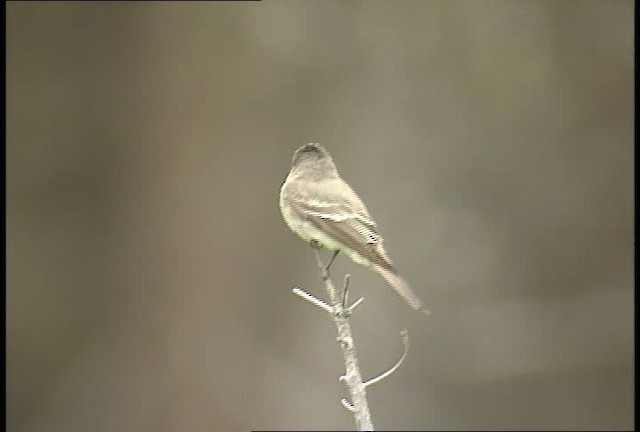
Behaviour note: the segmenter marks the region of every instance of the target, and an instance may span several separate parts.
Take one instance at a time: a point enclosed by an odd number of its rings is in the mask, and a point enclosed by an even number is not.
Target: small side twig
[[[347,308],[346,312],[349,316],[352,313],[354,309],[358,306],[364,301],[364,297],[362,297],[357,300],[349,307]]]
[[[346,310],[347,309],[348,295],[348,287],[350,279],[350,274],[345,274],[343,287],[342,296],[342,308]]]
[[[297,295],[303,299],[324,310],[329,313],[333,313],[333,308],[328,304],[322,300],[309,293],[298,287],[294,287],[292,291]]]
[[[401,334],[403,346],[403,353],[401,357],[395,365],[385,372],[371,379],[364,383],[364,387],[368,387],[386,378],[396,371],[400,366],[403,362],[407,355],[409,348],[409,343],[408,332],[406,329],[401,331],[400,335]]]
[[[341,403],[344,408],[353,413],[355,410],[354,406],[350,402],[343,398],[342,400],[341,398]]]

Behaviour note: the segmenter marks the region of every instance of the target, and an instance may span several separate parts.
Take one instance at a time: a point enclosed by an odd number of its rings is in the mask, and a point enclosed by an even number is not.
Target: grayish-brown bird
[[[282,215],[289,228],[307,242],[315,241],[336,254],[341,251],[357,263],[373,269],[381,275],[384,279],[413,309],[427,313],[425,306],[398,272],[384,249],[382,236],[377,231],[376,225],[362,201],[349,185],[341,178],[329,153],[319,144],[310,143],[302,146],[295,151],[292,161],[291,169],[280,191],[280,207]]]

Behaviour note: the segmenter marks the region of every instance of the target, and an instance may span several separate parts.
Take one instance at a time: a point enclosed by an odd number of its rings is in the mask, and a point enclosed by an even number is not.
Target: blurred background
[[[399,332],[407,327],[412,345],[406,362],[392,377],[368,390],[374,425],[380,429],[633,429],[633,1],[339,1],[305,2],[267,0],[260,2],[12,2],[7,4],[7,429],[12,432],[193,431],[269,429],[353,429],[353,418],[338,403],[348,393],[338,379],[344,368],[331,319],[290,292],[294,284],[325,297],[311,249],[287,229],[278,211],[278,194],[297,146],[319,141],[331,151],[344,177],[361,194],[384,234],[389,254],[433,312],[427,319],[410,310],[382,279],[341,256],[332,270],[337,280],[352,273],[352,298],[366,297],[352,321],[363,374],[368,378],[389,368],[403,352]]]

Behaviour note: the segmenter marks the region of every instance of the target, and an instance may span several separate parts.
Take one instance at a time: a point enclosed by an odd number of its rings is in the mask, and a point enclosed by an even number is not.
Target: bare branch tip
[[[409,345],[409,334],[407,329],[403,329],[400,333],[402,340],[403,345],[405,349],[405,351],[408,351]]]
[[[342,308],[345,309],[347,308],[348,298],[348,279],[345,275],[345,281],[343,286],[342,295],[342,300],[341,305],[342,303]]]
[[[362,297],[357,300],[349,307],[347,308],[347,312],[350,314],[354,311],[356,307],[360,305],[364,300],[364,297]]]
[[[341,402],[342,406],[350,412],[354,412],[355,410],[355,408],[352,403],[346,400],[347,399],[342,399]]]
[[[299,287],[294,287],[292,292],[310,303],[324,310],[329,313],[333,313],[335,309],[328,304],[322,300],[307,292]]]

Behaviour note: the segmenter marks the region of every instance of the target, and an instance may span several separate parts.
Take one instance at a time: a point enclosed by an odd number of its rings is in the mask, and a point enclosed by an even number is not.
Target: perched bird
[[[283,218],[290,229],[304,240],[310,242],[316,242],[334,252],[330,265],[337,254],[341,251],[357,263],[373,269],[414,309],[424,313],[429,313],[422,302],[399,274],[383,247],[383,238],[378,232],[374,221],[360,198],[346,182],[341,178],[329,153],[319,144],[310,143],[302,146],[296,150],[293,157],[290,171],[280,191],[280,208]]]

